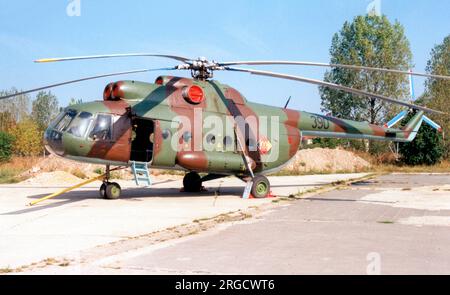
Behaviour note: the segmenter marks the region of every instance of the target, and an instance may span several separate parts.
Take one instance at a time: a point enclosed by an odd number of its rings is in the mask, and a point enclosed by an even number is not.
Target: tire
[[[107,185],[106,183],[102,183],[102,184],[99,190],[99,194],[101,198],[106,198],[106,189]]]
[[[115,183],[109,183],[106,185],[106,189],[105,198],[111,200],[115,200],[119,198],[120,198],[121,192],[121,188],[119,184]]]
[[[270,193],[270,183],[268,179],[264,176],[260,175],[261,176],[256,176],[253,180],[253,185],[251,191],[252,196],[259,199],[262,198],[267,198]]]
[[[201,177],[198,173],[194,172],[189,172],[191,173],[186,174],[183,180],[183,185],[185,193],[186,192],[200,192],[202,187],[202,184]]]

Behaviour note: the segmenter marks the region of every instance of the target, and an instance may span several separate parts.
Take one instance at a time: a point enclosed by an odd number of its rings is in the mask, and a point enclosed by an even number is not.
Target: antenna
[[[284,109],[288,109],[287,108],[291,100],[292,96],[290,96],[287,101],[285,105]]]
[[[415,97],[414,84],[413,75],[411,74],[409,75],[410,89],[411,102],[415,101]],[[411,73],[413,72],[411,68],[410,70],[410,74]]]

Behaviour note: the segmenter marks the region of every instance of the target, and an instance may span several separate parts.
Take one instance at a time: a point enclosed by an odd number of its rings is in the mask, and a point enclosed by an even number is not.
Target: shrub
[[[440,162],[442,159],[444,152],[443,142],[442,137],[437,131],[429,126],[424,124],[420,129],[414,141],[407,143],[400,144],[399,152],[402,156],[401,161],[408,165],[434,165]],[[408,120],[413,116],[411,115],[405,120]]]
[[[14,138],[13,136],[9,134],[4,132],[0,132],[0,162],[5,162],[10,160],[12,155],[13,146]]]
[[[37,156],[41,154],[44,150],[43,143],[43,135],[38,126],[35,122],[30,119],[25,119],[19,123],[11,130],[11,134],[14,136],[15,140],[13,148],[13,152],[19,156]]]

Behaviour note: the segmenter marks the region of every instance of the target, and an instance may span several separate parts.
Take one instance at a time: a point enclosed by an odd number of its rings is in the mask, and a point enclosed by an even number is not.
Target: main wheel
[[[121,188],[119,184],[115,183],[110,183],[106,184],[105,198],[110,200],[114,200],[119,198],[121,194]]]
[[[106,198],[106,191],[107,183],[103,182],[99,190],[100,197],[102,198]]]
[[[255,198],[267,198],[270,192],[270,182],[265,176],[261,175],[260,176],[256,176],[253,180],[253,185],[251,191],[252,196]]]
[[[184,191],[187,192],[200,192],[202,188],[202,184],[201,177],[198,173],[194,172],[189,172],[191,173],[186,174],[183,180]]]

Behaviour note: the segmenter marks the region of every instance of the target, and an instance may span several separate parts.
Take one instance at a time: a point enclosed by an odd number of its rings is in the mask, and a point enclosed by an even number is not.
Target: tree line
[[[49,91],[40,91],[33,99],[28,95],[22,95],[0,101],[0,162],[8,161],[13,155],[26,157],[43,155],[45,151],[43,140],[43,134],[46,128],[61,110],[57,97]],[[13,89],[0,91],[1,96],[17,93],[17,89]],[[69,104],[77,104],[82,100],[76,100],[72,98]]]

